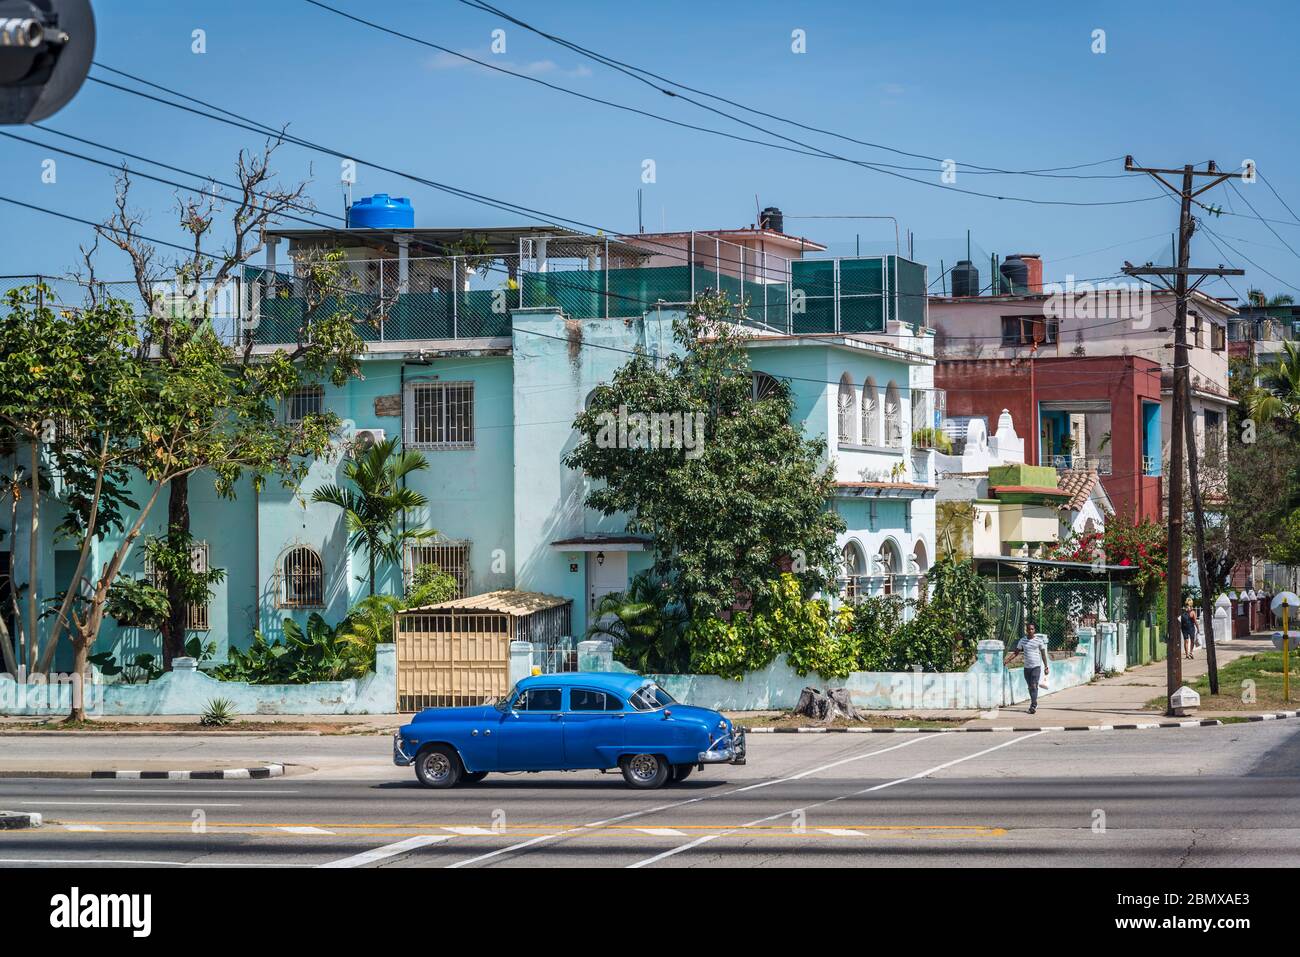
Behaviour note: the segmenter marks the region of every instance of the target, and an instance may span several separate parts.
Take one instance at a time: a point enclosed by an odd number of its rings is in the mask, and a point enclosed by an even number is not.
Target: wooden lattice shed
[[[509,590],[500,590],[399,612],[395,633],[398,664],[398,711],[415,711],[422,708],[473,705],[504,695],[509,689],[510,641],[518,640],[550,645],[571,634],[572,600],[546,594]]]

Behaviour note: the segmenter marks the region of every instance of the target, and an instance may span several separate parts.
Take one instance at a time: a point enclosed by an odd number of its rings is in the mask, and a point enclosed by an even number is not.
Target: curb
[[[1228,722],[1218,719],[1192,720],[1094,725],[1048,726],[1017,726],[937,728],[912,728],[892,727],[870,728],[845,727],[743,728],[745,734],[814,734],[837,733],[867,734],[874,733],[919,734],[982,733],[1001,733],[1048,731],[1106,731],[1225,726]],[[1252,722],[1257,722],[1295,718],[1300,712],[1290,711],[1256,715],[1244,715],[1240,717]]]
[[[285,775],[285,767],[282,763],[255,767],[213,770],[175,770],[169,771],[117,770],[68,771],[54,770],[0,770],[0,778],[69,778],[139,780],[243,780],[279,777]]]
[[[0,830],[15,830],[42,827],[42,814],[36,813],[0,811]]]

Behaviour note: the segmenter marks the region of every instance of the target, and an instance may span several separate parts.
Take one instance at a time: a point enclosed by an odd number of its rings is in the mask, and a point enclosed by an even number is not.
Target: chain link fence
[[[1033,622],[1040,636],[1046,640],[1050,651],[1072,652],[1077,645],[1077,634],[1080,627],[1095,628],[1100,621],[1126,623],[1128,636],[1140,635],[1142,620],[1141,600],[1136,588],[1131,584],[1108,581],[1047,581],[1025,580],[987,582],[989,609],[994,621],[993,637],[1004,642],[1009,650],[1024,635],[1026,623]]]

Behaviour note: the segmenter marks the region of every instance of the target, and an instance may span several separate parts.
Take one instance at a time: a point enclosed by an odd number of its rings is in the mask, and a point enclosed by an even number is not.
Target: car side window
[[[615,695],[611,694],[607,694],[605,700],[605,711],[612,712],[621,712],[625,710],[623,702]]]
[[[651,686],[647,686],[637,690],[631,697],[630,702],[633,708],[638,711],[648,711],[657,709],[659,705],[653,694],[653,690]]]
[[[559,711],[561,707],[561,688],[531,688],[522,692],[514,705],[514,709],[518,711]]]
[[[574,712],[590,712],[607,710],[606,700],[607,696],[604,692],[585,689],[572,688],[570,692],[570,710]]]

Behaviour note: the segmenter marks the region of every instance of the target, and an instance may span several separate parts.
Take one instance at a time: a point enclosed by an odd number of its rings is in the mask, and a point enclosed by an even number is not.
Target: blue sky
[[[500,7],[544,29],[683,83],[801,122],[957,163],[957,187],[1005,195],[1086,202],[1143,198],[1161,191],[1145,177],[1086,179],[976,175],[966,164],[1025,170],[1075,165],[1133,154],[1141,164],[1170,166],[1213,158],[1226,169],[1250,157],[1291,209],[1300,211],[1294,41],[1300,19],[1295,3],[1113,3],[1014,5],[872,3],[666,2],[639,4],[497,1]],[[96,0],[99,61],[352,154],[453,185],[615,230],[635,231],[637,188],[644,187],[647,229],[733,227],[754,221],[755,200],[797,214],[892,215],[915,234],[919,259],[951,265],[971,229],[977,254],[1042,253],[1048,278],[1111,276],[1123,261],[1166,260],[1178,210],[1173,200],[1091,207],[1036,205],[962,195],[844,163],[741,143],[619,112],[481,69],[295,0]],[[449,0],[419,0],[393,5],[327,0],[339,8],[580,92],[754,138],[772,138],[673,99],[493,16]],[[47,126],[192,170],[228,179],[238,149],[261,145],[258,137],[89,82]],[[1233,262],[1249,272],[1231,285],[1300,294],[1300,226],[1264,182],[1236,187],[1276,229],[1276,237],[1226,185],[1205,198],[1241,215],[1205,220],[1226,247],[1221,254],[1203,234],[1194,243],[1194,262]],[[97,221],[112,210],[111,172],[41,148],[0,138],[0,195]],[[63,273],[75,265],[88,228],[0,202],[0,273]],[[413,197],[419,225],[504,225],[525,220],[363,166],[355,195],[383,192]],[[312,178],[311,194],[322,210],[341,212],[338,160],[289,146],[275,163],[283,181]],[[839,253],[893,247],[891,224],[789,221],[786,229],[830,244]],[[749,117],[796,140],[855,159],[926,167],[905,174],[938,184],[939,165]],[[175,238],[172,189],[139,181],[132,198],[156,237]],[[5,130],[116,161],[118,154],[68,143],[41,131]],[[125,262],[104,256],[100,276],[126,279]],[[1121,174],[1121,159],[1075,172],[1093,176]],[[42,160],[57,159],[57,182],[41,183]],[[505,28],[506,52],[491,53],[492,30]],[[195,29],[206,31],[206,53],[191,52]],[[791,52],[795,29],[806,31],[806,53]],[[655,161],[656,183],[641,183],[645,159]],[[1105,53],[1092,53],[1094,30],[1105,30]],[[1206,290],[1232,295],[1222,281]]]

